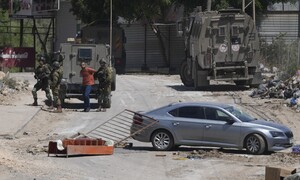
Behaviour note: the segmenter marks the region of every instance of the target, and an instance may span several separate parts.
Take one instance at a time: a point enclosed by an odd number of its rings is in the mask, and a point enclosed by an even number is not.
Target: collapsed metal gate
[[[119,145],[134,135],[152,126],[157,123],[158,123],[158,120],[152,118],[133,111],[125,109],[125,110],[121,112],[97,127],[85,134],[85,136],[92,138],[99,138],[107,140],[110,140],[114,142],[115,146]]]

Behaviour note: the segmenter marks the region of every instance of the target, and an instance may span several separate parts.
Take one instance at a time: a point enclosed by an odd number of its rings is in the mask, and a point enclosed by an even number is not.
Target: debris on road
[[[63,141],[59,140],[54,141],[50,141],[48,147],[48,157],[50,153],[51,154],[60,155],[64,155],[67,157],[70,155],[109,155],[113,154],[114,148],[113,143],[110,141],[105,141],[101,139],[83,138],[79,138],[75,139],[64,139]]]
[[[297,74],[290,78],[284,81],[283,80],[279,80],[273,76],[272,77],[263,79],[262,83],[258,86],[258,88],[253,91],[249,96],[253,98],[274,98],[285,99],[288,106],[296,109],[296,112],[300,112],[300,70],[298,70]]]
[[[4,95],[5,96],[14,92],[15,91],[27,90],[29,86],[29,82],[27,80],[25,81],[21,81],[16,78],[10,78],[9,73],[9,72],[5,74],[4,72],[0,71],[0,94]]]
[[[154,156],[159,157],[166,157],[166,154],[157,154]]]
[[[300,154],[300,145],[294,145],[292,148],[292,152],[295,153]]]
[[[286,177],[292,174],[295,174],[296,173],[296,169],[295,168],[285,167],[272,167],[266,166],[265,171],[265,180],[275,180],[279,179],[278,180]]]

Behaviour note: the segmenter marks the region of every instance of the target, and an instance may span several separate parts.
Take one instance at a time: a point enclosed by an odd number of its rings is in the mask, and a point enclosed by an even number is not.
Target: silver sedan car
[[[245,149],[251,154],[262,154],[269,151],[277,151],[285,149],[293,145],[293,132],[287,127],[280,124],[264,120],[259,120],[250,116],[235,106],[231,105],[217,103],[197,102],[185,103],[181,102],[179,103],[175,103],[147,112],[138,114],[137,112],[133,118],[133,123],[131,128],[134,133],[146,119],[150,117],[159,121],[158,123],[134,135],[133,138],[139,141],[146,142],[152,142],[153,147],[157,150],[165,151],[181,145],[196,146],[203,146],[229,148],[235,148],[240,150]]]

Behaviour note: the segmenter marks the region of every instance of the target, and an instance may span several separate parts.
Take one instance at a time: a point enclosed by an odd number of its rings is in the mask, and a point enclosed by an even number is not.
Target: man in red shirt
[[[94,85],[94,73],[97,71],[93,69],[88,67],[87,66],[85,62],[81,62],[80,66],[81,66],[82,70],[81,68],[80,74],[82,78],[82,89],[84,101],[84,112],[89,112],[90,110],[90,100],[89,96],[92,89],[92,85]]]

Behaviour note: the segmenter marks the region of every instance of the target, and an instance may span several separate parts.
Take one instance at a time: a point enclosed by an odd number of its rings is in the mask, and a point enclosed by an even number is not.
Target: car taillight
[[[143,121],[142,117],[140,115],[136,114],[133,116],[133,123],[139,125],[141,125]]]

